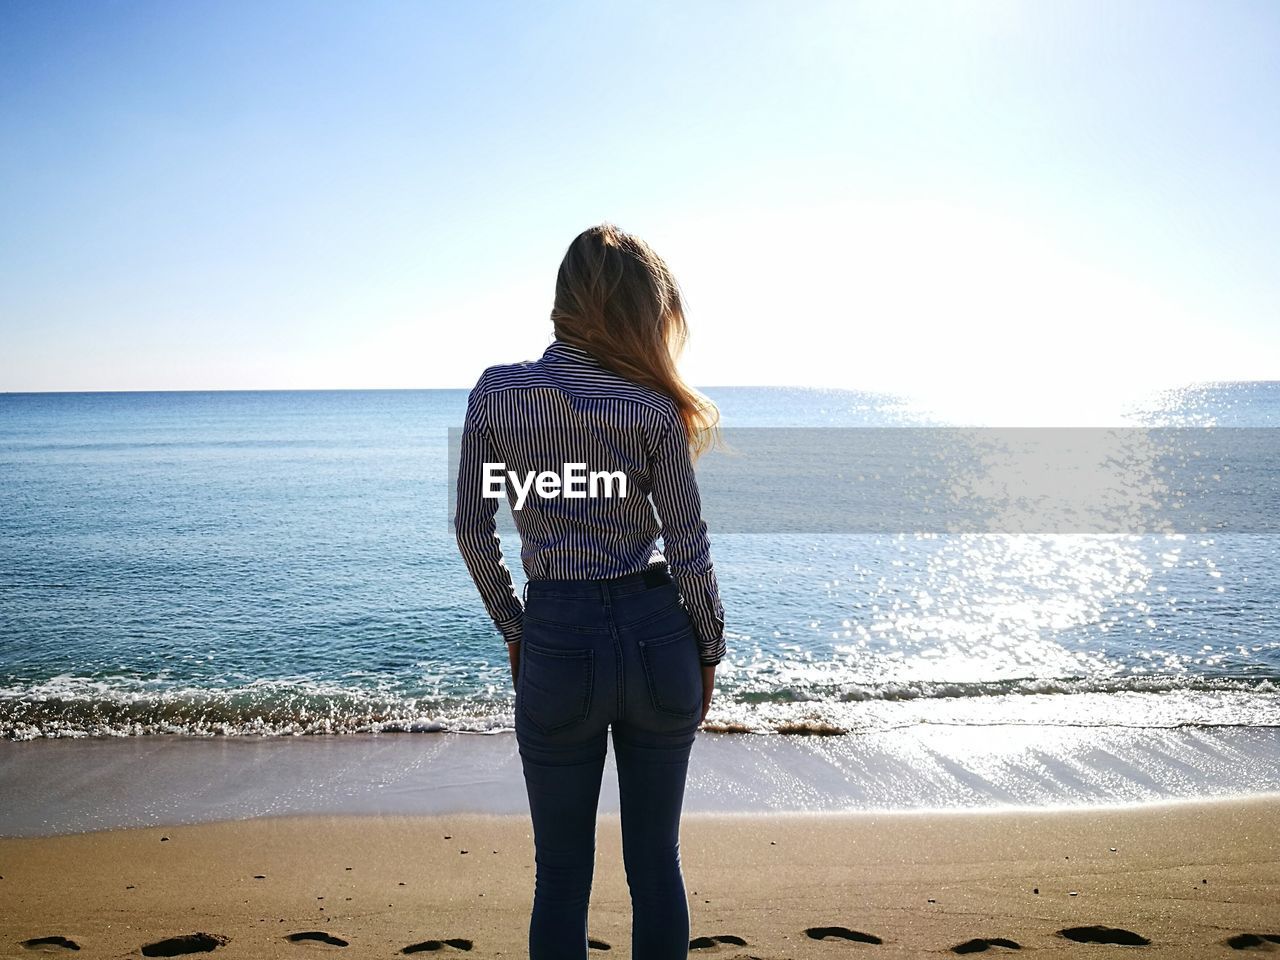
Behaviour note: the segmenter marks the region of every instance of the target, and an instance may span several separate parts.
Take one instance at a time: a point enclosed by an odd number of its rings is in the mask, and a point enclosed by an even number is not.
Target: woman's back
[[[723,619],[705,525],[684,429],[673,401],[652,389],[621,378],[584,350],[557,339],[536,362],[494,366],[485,370],[470,396],[461,447],[456,532],[463,555],[496,623],[508,636],[521,611],[494,535],[494,517],[502,497],[510,503],[520,539],[522,564],[528,579],[609,579],[638,572],[665,558],[699,632],[701,661],[715,664],[723,655]]]
[[[556,340],[537,362],[490,367],[477,385],[488,453],[502,467],[489,469],[487,477],[500,476],[523,544],[522,561],[529,578],[610,578],[636,572],[651,562],[660,527],[647,498],[652,489],[650,466],[657,440],[678,421],[673,404],[648,388],[625,381],[578,348]],[[559,481],[550,497],[539,494],[536,478],[546,473]],[[553,491],[549,480],[542,490]]]

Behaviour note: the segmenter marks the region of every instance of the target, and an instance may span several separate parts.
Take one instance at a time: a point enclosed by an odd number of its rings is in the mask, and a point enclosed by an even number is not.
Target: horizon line
[[[82,389],[22,390],[0,390],[0,396],[58,394],[156,393],[213,393],[217,392],[238,393],[279,392],[402,392],[432,390],[452,390],[470,391],[475,385],[457,387],[447,386],[419,387],[363,387],[207,388]],[[791,389],[836,390],[883,393],[887,391],[866,388],[792,384],[763,384],[744,383],[740,384],[721,384],[696,387],[701,390],[738,389]],[[1265,382],[1261,381],[1219,381],[1224,382]]]
[[[76,389],[26,390],[0,390],[0,396],[41,395],[185,393],[252,393],[275,392],[403,392],[436,390],[445,391],[470,391],[472,386],[433,386],[429,387],[273,387],[211,388]],[[875,393],[889,395],[910,396],[909,388],[894,390],[849,386],[786,384],[737,383],[697,386],[698,390],[750,389],[838,390],[845,392]],[[1280,383],[1280,378],[1219,379],[1191,380],[1155,389],[1176,389],[1194,386],[1206,386],[1249,383],[1256,384]]]

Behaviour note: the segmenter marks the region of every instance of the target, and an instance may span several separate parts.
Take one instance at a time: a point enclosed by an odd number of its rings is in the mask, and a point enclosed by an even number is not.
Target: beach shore
[[[685,798],[686,813],[764,813],[1112,805],[1280,793],[1280,728],[1203,727],[1137,730],[1115,726],[920,726],[851,736],[742,735],[701,732],[694,746]],[[39,836],[98,830],[293,815],[423,816],[465,813],[527,815],[528,805],[514,735],[380,733],[289,737],[236,736],[220,737],[149,736],[41,739],[0,743],[0,837]],[[614,750],[608,750],[599,810],[615,814],[619,809]]]
[[[1280,952],[1280,794],[1245,799],[1171,802],[1115,807],[929,812],[688,814],[681,835],[694,939],[693,956],[780,958],[953,955],[953,950],[999,955],[1019,947],[1065,957],[1139,955],[1194,958],[1236,954],[1229,944]],[[390,957],[416,945],[419,952],[477,957],[523,956],[533,882],[533,848],[527,818],[516,815],[295,815],[0,840],[0,956],[31,956],[26,941],[62,937],[79,945],[81,956],[176,955],[169,947],[143,949],[169,938],[200,935],[185,946],[205,946],[224,958],[294,956],[322,951],[353,957]],[[629,903],[622,869],[618,818],[601,815],[589,936],[612,948],[592,950],[595,956],[629,956]],[[1134,946],[1088,944],[1098,939],[1147,944]],[[55,943],[37,949],[71,952]]]

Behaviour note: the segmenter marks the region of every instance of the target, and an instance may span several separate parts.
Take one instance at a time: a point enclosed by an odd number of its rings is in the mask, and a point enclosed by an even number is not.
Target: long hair
[[[681,418],[691,451],[695,459],[718,439],[719,412],[714,403],[684,382],[675,365],[689,335],[680,290],[666,263],[643,241],[606,222],[582,231],[571,243],[559,267],[552,316],[556,338],[586,351],[618,375],[662,393],[674,402]]]

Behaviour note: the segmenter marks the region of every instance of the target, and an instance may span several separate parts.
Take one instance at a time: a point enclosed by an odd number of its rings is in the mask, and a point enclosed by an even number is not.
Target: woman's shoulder
[[[648,407],[656,412],[662,422],[675,422],[680,420],[679,411],[674,401],[667,395],[653,388],[628,381],[628,385],[637,391],[637,397]]]
[[[472,390],[472,394],[481,395],[500,388],[530,385],[537,379],[537,372],[532,360],[512,363],[496,364],[484,368]]]

